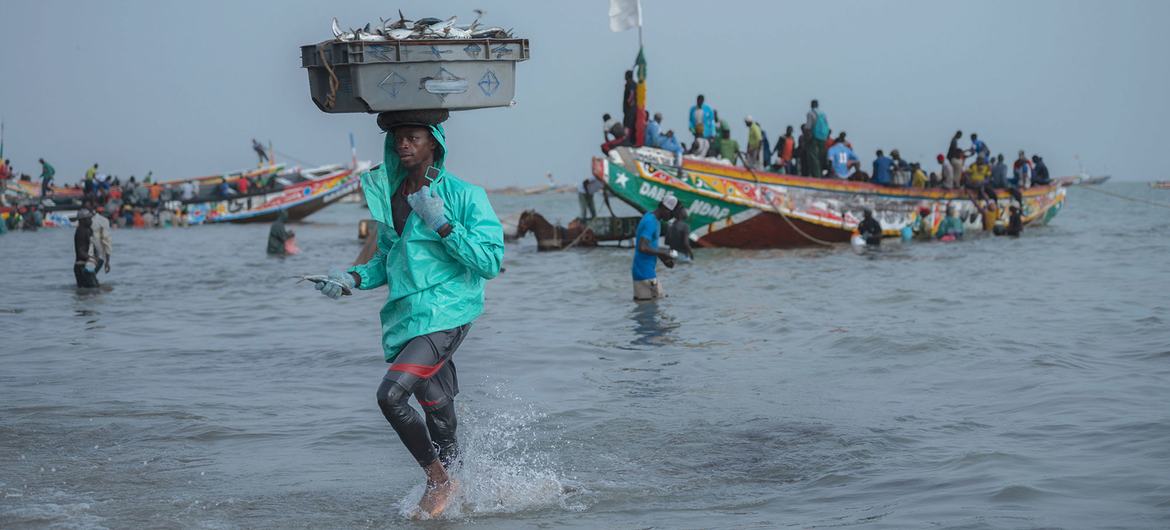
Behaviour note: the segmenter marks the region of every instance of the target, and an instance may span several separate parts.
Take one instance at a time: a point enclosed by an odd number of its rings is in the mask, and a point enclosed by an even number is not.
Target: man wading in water
[[[467,335],[472,321],[482,313],[485,281],[499,274],[504,251],[503,229],[483,189],[460,180],[443,169],[447,150],[442,122],[448,117],[447,110],[386,112],[378,116],[379,126],[387,132],[383,165],[360,178],[371,216],[380,223],[377,250],[368,263],[330,274],[330,281],[316,285],[329,298],[340,299],[345,288],[371,289],[388,285],[388,298],[380,313],[385,360],[391,364],[376,392],[380,410],[425,472],[427,484],[418,509],[431,518],[443,512],[457,487],[447,470],[458,461],[454,397],[459,391],[452,355]],[[413,393],[425,413],[425,421],[407,403]]]

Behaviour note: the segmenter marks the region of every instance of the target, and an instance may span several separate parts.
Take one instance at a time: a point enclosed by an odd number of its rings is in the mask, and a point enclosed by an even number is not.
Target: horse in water
[[[582,246],[593,247],[597,246],[597,239],[593,231],[584,225],[579,219],[575,219],[566,227],[552,224],[541,215],[533,210],[526,210],[521,215],[517,223],[517,237],[521,238],[531,231],[536,237],[539,251],[562,250],[576,246]]]

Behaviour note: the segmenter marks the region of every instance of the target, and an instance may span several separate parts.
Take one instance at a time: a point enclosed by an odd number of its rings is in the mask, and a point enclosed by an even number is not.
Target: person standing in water
[[[418,505],[419,511],[431,517],[441,514],[457,488],[448,471],[458,462],[454,397],[459,393],[453,355],[466,337],[474,320],[483,312],[485,283],[499,274],[504,252],[503,229],[483,189],[462,181],[443,167],[449,154],[442,122],[448,118],[447,110],[386,112],[378,115],[379,126],[387,132],[382,166],[360,177],[372,218],[379,222],[377,251],[367,263],[330,273],[330,281],[317,285],[324,295],[338,300],[346,288],[366,290],[388,285],[388,298],[380,313],[384,357],[390,365],[376,392],[379,408],[426,475],[426,490]],[[413,394],[425,413],[425,422],[407,402]]]
[[[278,214],[277,220],[271,225],[267,245],[267,255],[283,256],[287,255],[286,246],[286,242],[290,239],[294,237],[294,233],[290,230],[286,228],[285,224],[288,218],[287,211],[281,210]]]
[[[636,229],[634,256],[631,269],[633,281],[634,301],[646,301],[662,298],[665,294],[656,276],[656,263],[660,260],[669,268],[673,268],[675,251],[659,250],[659,240],[661,236],[661,221],[671,218],[679,200],[673,195],[666,195],[656,209],[643,215]]]
[[[98,259],[94,242],[92,226],[92,215],[89,210],[83,209],[78,212],[77,220],[78,224],[74,236],[75,259],[74,268],[75,280],[78,288],[96,288],[100,286],[96,276]]]

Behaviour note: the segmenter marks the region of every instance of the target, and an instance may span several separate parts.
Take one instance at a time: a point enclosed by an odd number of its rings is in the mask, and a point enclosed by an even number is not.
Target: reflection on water
[[[658,301],[646,301],[644,302],[635,302],[630,313],[631,317],[634,322],[634,330],[635,337],[631,344],[637,346],[663,346],[673,342],[672,335],[674,331],[680,327],[680,323],[668,315]]]

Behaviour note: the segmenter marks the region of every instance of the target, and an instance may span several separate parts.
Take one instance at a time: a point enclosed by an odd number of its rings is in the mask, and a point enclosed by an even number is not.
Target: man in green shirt
[[[757,168],[761,166],[761,152],[763,145],[763,133],[759,124],[749,115],[744,119],[748,129],[747,156],[745,163],[748,167]]]
[[[735,165],[737,158],[740,148],[738,142],[735,140],[730,138],[730,130],[722,130],[719,145],[719,156]]]
[[[48,195],[55,172],[55,168],[42,158],[38,160],[42,167],[42,172],[40,176],[42,182],[41,185],[41,199]]]

